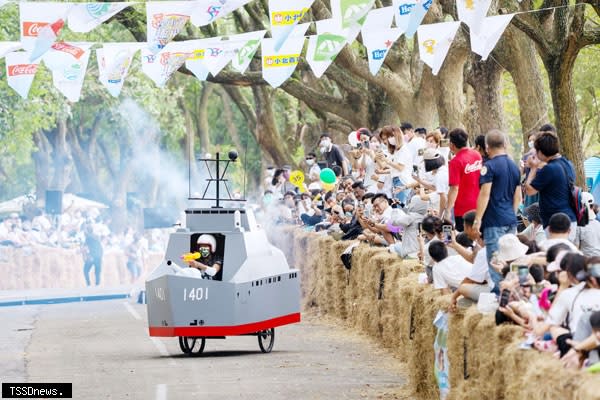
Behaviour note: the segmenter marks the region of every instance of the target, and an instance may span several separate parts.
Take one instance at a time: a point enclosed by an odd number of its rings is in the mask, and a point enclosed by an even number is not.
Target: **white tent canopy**
[[[109,207],[106,204],[77,196],[71,193],[64,193],[62,200],[62,208],[63,212],[84,211],[94,209],[105,209]],[[0,203],[0,214],[6,214],[15,212],[19,213],[23,212],[23,206],[29,203],[35,203],[36,196],[32,195],[22,195],[10,200]]]

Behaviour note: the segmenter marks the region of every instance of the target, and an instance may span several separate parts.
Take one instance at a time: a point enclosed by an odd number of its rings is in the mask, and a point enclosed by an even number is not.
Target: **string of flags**
[[[89,32],[134,4],[145,4],[147,16],[147,43],[103,43],[95,49],[100,82],[113,97],[119,96],[136,52],[141,51],[142,71],[159,86],[164,86],[174,72],[184,65],[201,81],[216,75],[228,65],[243,74],[260,47],[263,79],[274,87],[279,87],[293,74],[301,57],[310,23],[300,23],[315,0],[268,0],[271,38],[265,38],[266,30],[229,36],[180,41],[172,41],[189,23],[198,26],[208,25],[247,4],[252,0],[199,0],[195,1],[179,1],[92,3],[19,2],[20,38],[19,42],[0,42],[0,58],[5,57],[7,82],[23,99],[27,97],[40,62],[52,71],[53,85],[73,103],[79,100],[92,48],[97,43],[77,43],[57,41],[65,25],[73,32]],[[409,37],[417,34],[420,58],[436,75],[442,66],[461,22],[469,26],[471,49],[486,60],[515,14],[486,16],[492,0],[456,0],[459,21],[421,25],[422,20],[431,6],[433,0],[393,0],[393,6],[373,9],[375,0],[331,0],[332,18],[316,21],[316,34],[309,36],[305,58],[316,77],[321,77],[345,46],[354,42],[360,32],[367,51],[370,73],[376,75],[384,63],[390,48],[403,34]],[[0,13],[9,1],[0,0]]]

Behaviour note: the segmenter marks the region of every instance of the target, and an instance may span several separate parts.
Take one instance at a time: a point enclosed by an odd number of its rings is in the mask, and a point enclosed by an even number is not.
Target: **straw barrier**
[[[345,270],[339,256],[351,242],[334,241],[331,237],[305,232],[296,228],[282,228],[273,239],[274,244],[285,252],[291,265],[301,270],[303,302],[305,311],[311,309],[338,319],[375,338],[407,364],[411,393],[410,398],[429,399],[440,398],[434,374],[434,341],[436,333],[433,320],[439,310],[447,310],[450,296],[442,296],[430,285],[419,284],[416,279],[423,268],[416,261],[403,261],[385,249],[372,247],[362,244],[353,251],[351,271]],[[524,340],[523,330],[513,325],[495,326],[493,315],[482,315],[473,307],[467,310],[454,313],[449,317],[448,350],[450,369],[450,399],[474,400],[489,399],[600,399],[600,377],[586,372],[565,370],[560,363],[549,354],[519,349],[519,344]]]

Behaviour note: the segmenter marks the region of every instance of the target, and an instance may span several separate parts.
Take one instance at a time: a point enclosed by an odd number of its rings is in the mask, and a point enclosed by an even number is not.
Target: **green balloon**
[[[320,173],[320,178],[321,182],[328,184],[333,184],[336,182],[336,178],[335,174],[333,170],[329,168],[324,168]]]

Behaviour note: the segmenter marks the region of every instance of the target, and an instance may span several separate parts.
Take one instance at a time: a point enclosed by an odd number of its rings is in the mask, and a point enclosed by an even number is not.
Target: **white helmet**
[[[207,234],[203,234],[197,238],[197,244],[206,244],[210,245],[211,249],[211,253],[215,253],[217,249],[217,245],[216,240],[213,235]]]

